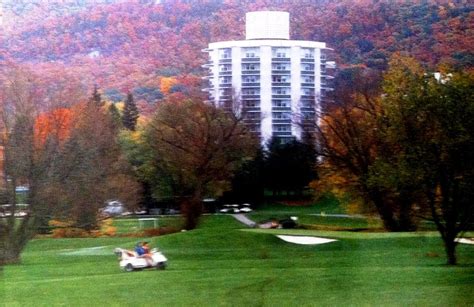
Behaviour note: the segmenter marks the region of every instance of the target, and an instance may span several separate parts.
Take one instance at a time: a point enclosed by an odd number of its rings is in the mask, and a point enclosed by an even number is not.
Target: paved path
[[[245,214],[233,214],[232,216],[240,222],[244,224],[249,227],[255,227],[257,223],[256,223],[248,218]]]

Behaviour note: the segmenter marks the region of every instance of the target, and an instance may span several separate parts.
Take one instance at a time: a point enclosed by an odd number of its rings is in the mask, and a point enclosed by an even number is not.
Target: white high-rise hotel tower
[[[209,52],[209,63],[204,66],[210,68],[208,93],[210,100],[219,106],[226,107],[237,101],[246,123],[252,130],[260,135],[263,143],[276,136],[283,141],[295,138],[300,139],[304,131],[313,132],[317,121],[316,116],[326,91],[332,90],[327,84],[327,80],[333,77],[326,75],[326,68],[334,68],[334,62],[327,62],[325,54],[326,44],[321,42],[289,40],[289,12],[259,11],[246,13],[246,40],[211,43],[204,51]]]

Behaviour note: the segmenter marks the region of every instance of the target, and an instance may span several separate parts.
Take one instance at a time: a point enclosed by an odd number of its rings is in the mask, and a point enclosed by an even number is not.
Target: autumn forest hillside
[[[201,87],[201,76],[206,73],[201,66],[206,62],[207,55],[201,51],[209,42],[244,38],[244,17],[246,12],[254,10],[283,10],[291,12],[291,39],[323,41],[335,50],[333,56],[339,66],[362,65],[385,70],[390,54],[404,51],[432,69],[443,62],[460,67],[472,67],[474,60],[474,6],[467,1],[386,1],[368,0],[334,1],[321,0],[291,1],[183,0],[154,1],[148,0],[122,1],[72,1],[69,8],[64,7],[64,1],[4,1],[3,8],[5,18],[3,34],[0,34],[0,63],[19,62],[29,65],[46,80],[60,77],[79,78],[82,84],[90,88],[96,83],[110,100],[123,100],[127,92],[132,91],[140,101],[153,104],[165,95],[176,94],[183,95]]]

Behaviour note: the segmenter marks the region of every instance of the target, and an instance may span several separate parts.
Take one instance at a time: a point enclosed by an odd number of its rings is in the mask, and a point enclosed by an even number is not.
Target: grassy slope
[[[138,239],[126,238],[39,240],[32,241],[24,254],[22,265],[6,267],[4,271],[5,291],[5,302],[7,306],[35,306],[66,305],[83,306],[98,305],[209,306],[245,306],[378,305],[447,305],[470,306],[474,305],[474,259],[473,246],[459,245],[458,250],[460,265],[456,267],[446,267],[441,242],[435,233],[415,234],[392,234],[302,231],[294,230],[289,233],[321,235],[338,238],[338,242],[316,246],[304,246],[289,244],[278,239],[272,234],[284,231],[240,230],[241,226],[229,216],[205,217],[201,228],[192,232],[179,233],[151,239],[152,245],[160,247],[170,259],[167,271],[146,270],[132,273],[121,272],[112,250],[117,246],[131,248]],[[100,247],[94,250],[81,250],[89,247]]]

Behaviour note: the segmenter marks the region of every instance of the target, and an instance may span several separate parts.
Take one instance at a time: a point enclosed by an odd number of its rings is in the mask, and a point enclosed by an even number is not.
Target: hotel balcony
[[[242,70],[242,75],[260,75],[260,70]]]
[[[336,64],[335,61],[327,61],[325,62],[326,68],[330,69],[334,69],[336,68]]]
[[[272,87],[290,87],[291,85],[291,83],[289,82],[272,82]]]
[[[242,110],[244,113],[247,112],[259,112],[260,110],[260,106],[256,106],[250,107],[243,106],[242,109]]]
[[[289,112],[291,111],[291,107],[290,106],[286,107],[282,107],[272,106],[272,111],[283,112]]]
[[[291,97],[291,95],[289,94],[272,94],[272,99],[290,99]]]
[[[291,137],[292,135],[291,131],[273,131],[272,134],[273,137]]]
[[[258,87],[259,89],[260,85],[260,82],[242,82],[242,88],[247,88]]]
[[[321,90],[326,91],[333,91],[334,89],[330,87],[321,87]]]
[[[243,101],[243,99],[247,100],[251,100],[260,99],[260,94],[242,94],[241,97]]]
[[[258,57],[245,57],[241,59],[242,64],[243,63],[247,63],[252,62],[250,63],[260,62],[260,58]]]
[[[291,73],[291,71],[289,70],[278,70],[272,69],[272,75],[290,75]]]
[[[285,63],[290,62],[291,62],[291,58],[287,57],[273,57],[272,59],[272,63],[285,62]]]
[[[322,78],[330,80],[328,79],[334,79],[334,76],[325,74],[322,74],[321,77]]]
[[[314,63],[315,59],[314,61],[314,58],[301,58],[301,62],[304,63]]]
[[[245,118],[244,116],[243,121],[246,124],[250,124],[254,125],[260,123],[261,119],[260,117],[258,118]]]

